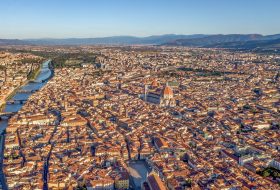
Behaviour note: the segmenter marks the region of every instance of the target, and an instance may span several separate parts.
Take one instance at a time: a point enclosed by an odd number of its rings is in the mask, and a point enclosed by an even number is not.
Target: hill
[[[30,44],[28,42],[16,39],[0,39],[0,46],[3,45],[23,45]]]
[[[235,34],[221,35],[223,34],[211,35],[198,34],[190,35],[184,35],[169,34],[165,35],[158,35],[145,37],[125,36],[99,37],[101,38],[77,38],[55,39],[28,39],[24,40],[12,39],[0,39],[0,46],[7,45],[155,45],[178,46],[196,47],[221,48],[247,48],[266,47],[277,48],[279,47],[277,39],[280,39],[280,34],[271,35],[249,34]]]
[[[208,35],[203,35],[199,34],[195,35],[184,35],[168,34],[166,35],[161,35],[144,37],[126,36],[114,36],[110,37],[90,38],[79,38],[57,39],[31,39],[25,40],[28,42],[37,45],[96,45],[101,44],[110,45],[108,44],[123,45],[144,44],[149,44],[158,45],[166,43],[178,39],[187,39],[200,38]]]
[[[258,40],[263,38],[263,36],[258,34],[250,34],[246,35],[236,34],[223,35],[219,34],[220,35],[212,35],[205,37],[193,39],[178,39],[174,41],[172,41],[164,45],[186,46],[197,47],[201,47],[209,45],[221,43],[232,42],[245,41]]]
[[[235,42],[223,43],[208,45],[207,45],[203,47],[214,48],[224,48],[241,49],[254,49],[258,48],[267,49],[280,49],[280,38],[279,39],[265,40],[246,41],[244,42]]]

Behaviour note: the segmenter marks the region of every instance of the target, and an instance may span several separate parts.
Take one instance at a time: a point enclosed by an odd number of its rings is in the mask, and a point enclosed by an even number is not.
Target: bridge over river
[[[18,93],[33,93],[39,90],[36,89],[32,90],[25,89],[27,90],[22,89],[17,92]]]
[[[12,116],[16,114],[16,112],[3,112],[1,113],[0,111],[0,120],[4,119],[8,119],[12,117]]]
[[[25,99],[21,99],[23,100],[11,100],[6,103],[7,104],[9,105],[14,104],[25,104],[27,100]]]
[[[52,71],[49,67],[51,62],[51,60],[50,60],[43,62],[40,73],[37,78],[33,81],[31,81],[27,84],[19,89],[16,93],[10,100],[6,102],[6,105],[3,111],[4,112],[0,112],[0,189],[4,189],[4,190],[8,189],[8,187],[3,170],[3,163],[5,136],[5,130],[8,125],[8,120],[19,111],[26,102],[31,95],[42,88],[53,75]]]

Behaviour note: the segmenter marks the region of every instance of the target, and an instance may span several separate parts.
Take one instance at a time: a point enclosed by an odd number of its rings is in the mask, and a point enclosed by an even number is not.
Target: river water
[[[50,60],[43,62],[40,72],[40,73],[33,82],[30,82],[25,85],[18,90],[19,91],[23,90],[26,91],[36,91],[40,89],[47,83],[47,79],[50,78],[50,77],[52,73],[49,67]],[[6,104],[6,105],[3,112],[17,112],[21,109],[24,104]],[[10,99],[13,100],[26,100],[35,92],[28,92],[20,93],[22,92],[18,92]],[[0,134],[2,134],[3,130],[7,127],[8,123],[8,120],[0,120]]]

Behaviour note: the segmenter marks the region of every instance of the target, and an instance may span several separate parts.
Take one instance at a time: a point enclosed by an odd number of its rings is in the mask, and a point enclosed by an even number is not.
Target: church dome
[[[171,87],[167,86],[166,85],[163,91],[163,97],[166,98],[173,98],[173,89],[172,91]]]

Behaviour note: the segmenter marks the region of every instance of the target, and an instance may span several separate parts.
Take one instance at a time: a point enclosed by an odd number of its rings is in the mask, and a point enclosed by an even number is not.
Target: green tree
[[[263,176],[266,177],[270,176],[270,174],[266,169],[263,173]]]

